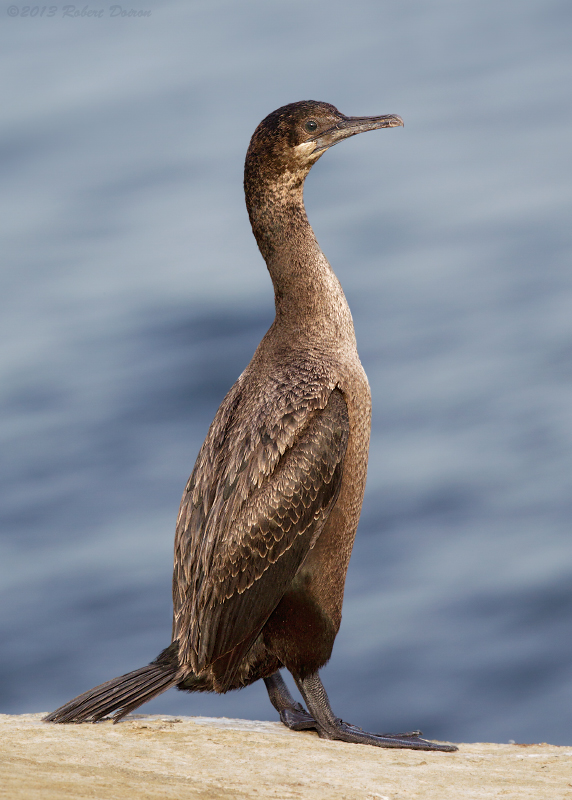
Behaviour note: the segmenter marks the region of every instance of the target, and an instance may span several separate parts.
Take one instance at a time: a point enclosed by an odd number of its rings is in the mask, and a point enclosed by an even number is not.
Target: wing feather
[[[291,399],[270,418],[257,419],[246,407],[237,382],[225,400],[201,450],[181,503],[175,545],[175,567],[173,583],[174,615],[173,639],[178,639],[180,663],[189,663],[196,674],[212,664],[223,691],[249,648],[285,592],[322,529],[339,493],[349,430],[347,406],[340,390],[326,386],[308,396]],[[249,428],[244,429],[244,419],[252,420]]]

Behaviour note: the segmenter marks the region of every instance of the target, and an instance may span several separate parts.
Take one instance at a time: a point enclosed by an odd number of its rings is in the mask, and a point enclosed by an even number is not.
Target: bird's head
[[[302,101],[283,106],[270,114],[258,125],[252,137],[246,158],[245,180],[258,174],[258,179],[274,181],[287,180],[299,185],[304,179],[312,166],[327,149],[344,139],[362,132],[379,128],[402,126],[404,121],[398,116],[393,114],[373,117],[346,117],[331,104],[314,101]]]

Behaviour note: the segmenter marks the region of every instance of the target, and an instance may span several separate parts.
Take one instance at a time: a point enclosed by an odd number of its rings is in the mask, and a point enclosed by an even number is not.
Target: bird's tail
[[[167,648],[149,665],[108,681],[78,696],[45,717],[45,722],[66,723],[96,722],[114,712],[115,723],[139,706],[177,684],[181,677],[181,670],[178,664],[176,641]]]

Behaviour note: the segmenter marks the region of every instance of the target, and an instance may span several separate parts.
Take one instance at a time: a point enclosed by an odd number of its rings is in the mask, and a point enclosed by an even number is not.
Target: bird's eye
[[[305,124],[305,128],[307,132],[313,133],[317,130],[318,126],[317,122],[313,120],[308,120]]]

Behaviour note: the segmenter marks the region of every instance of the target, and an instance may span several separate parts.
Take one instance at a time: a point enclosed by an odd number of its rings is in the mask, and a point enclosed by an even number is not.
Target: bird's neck
[[[303,201],[303,180],[285,179],[263,187],[259,181],[255,192],[247,195],[247,203],[252,229],[273,281],[276,307],[276,324],[293,332],[304,331],[313,338],[325,338],[336,341],[341,345],[343,341],[355,345],[355,338],[351,314],[341,286],[317,241],[307,217]]]

